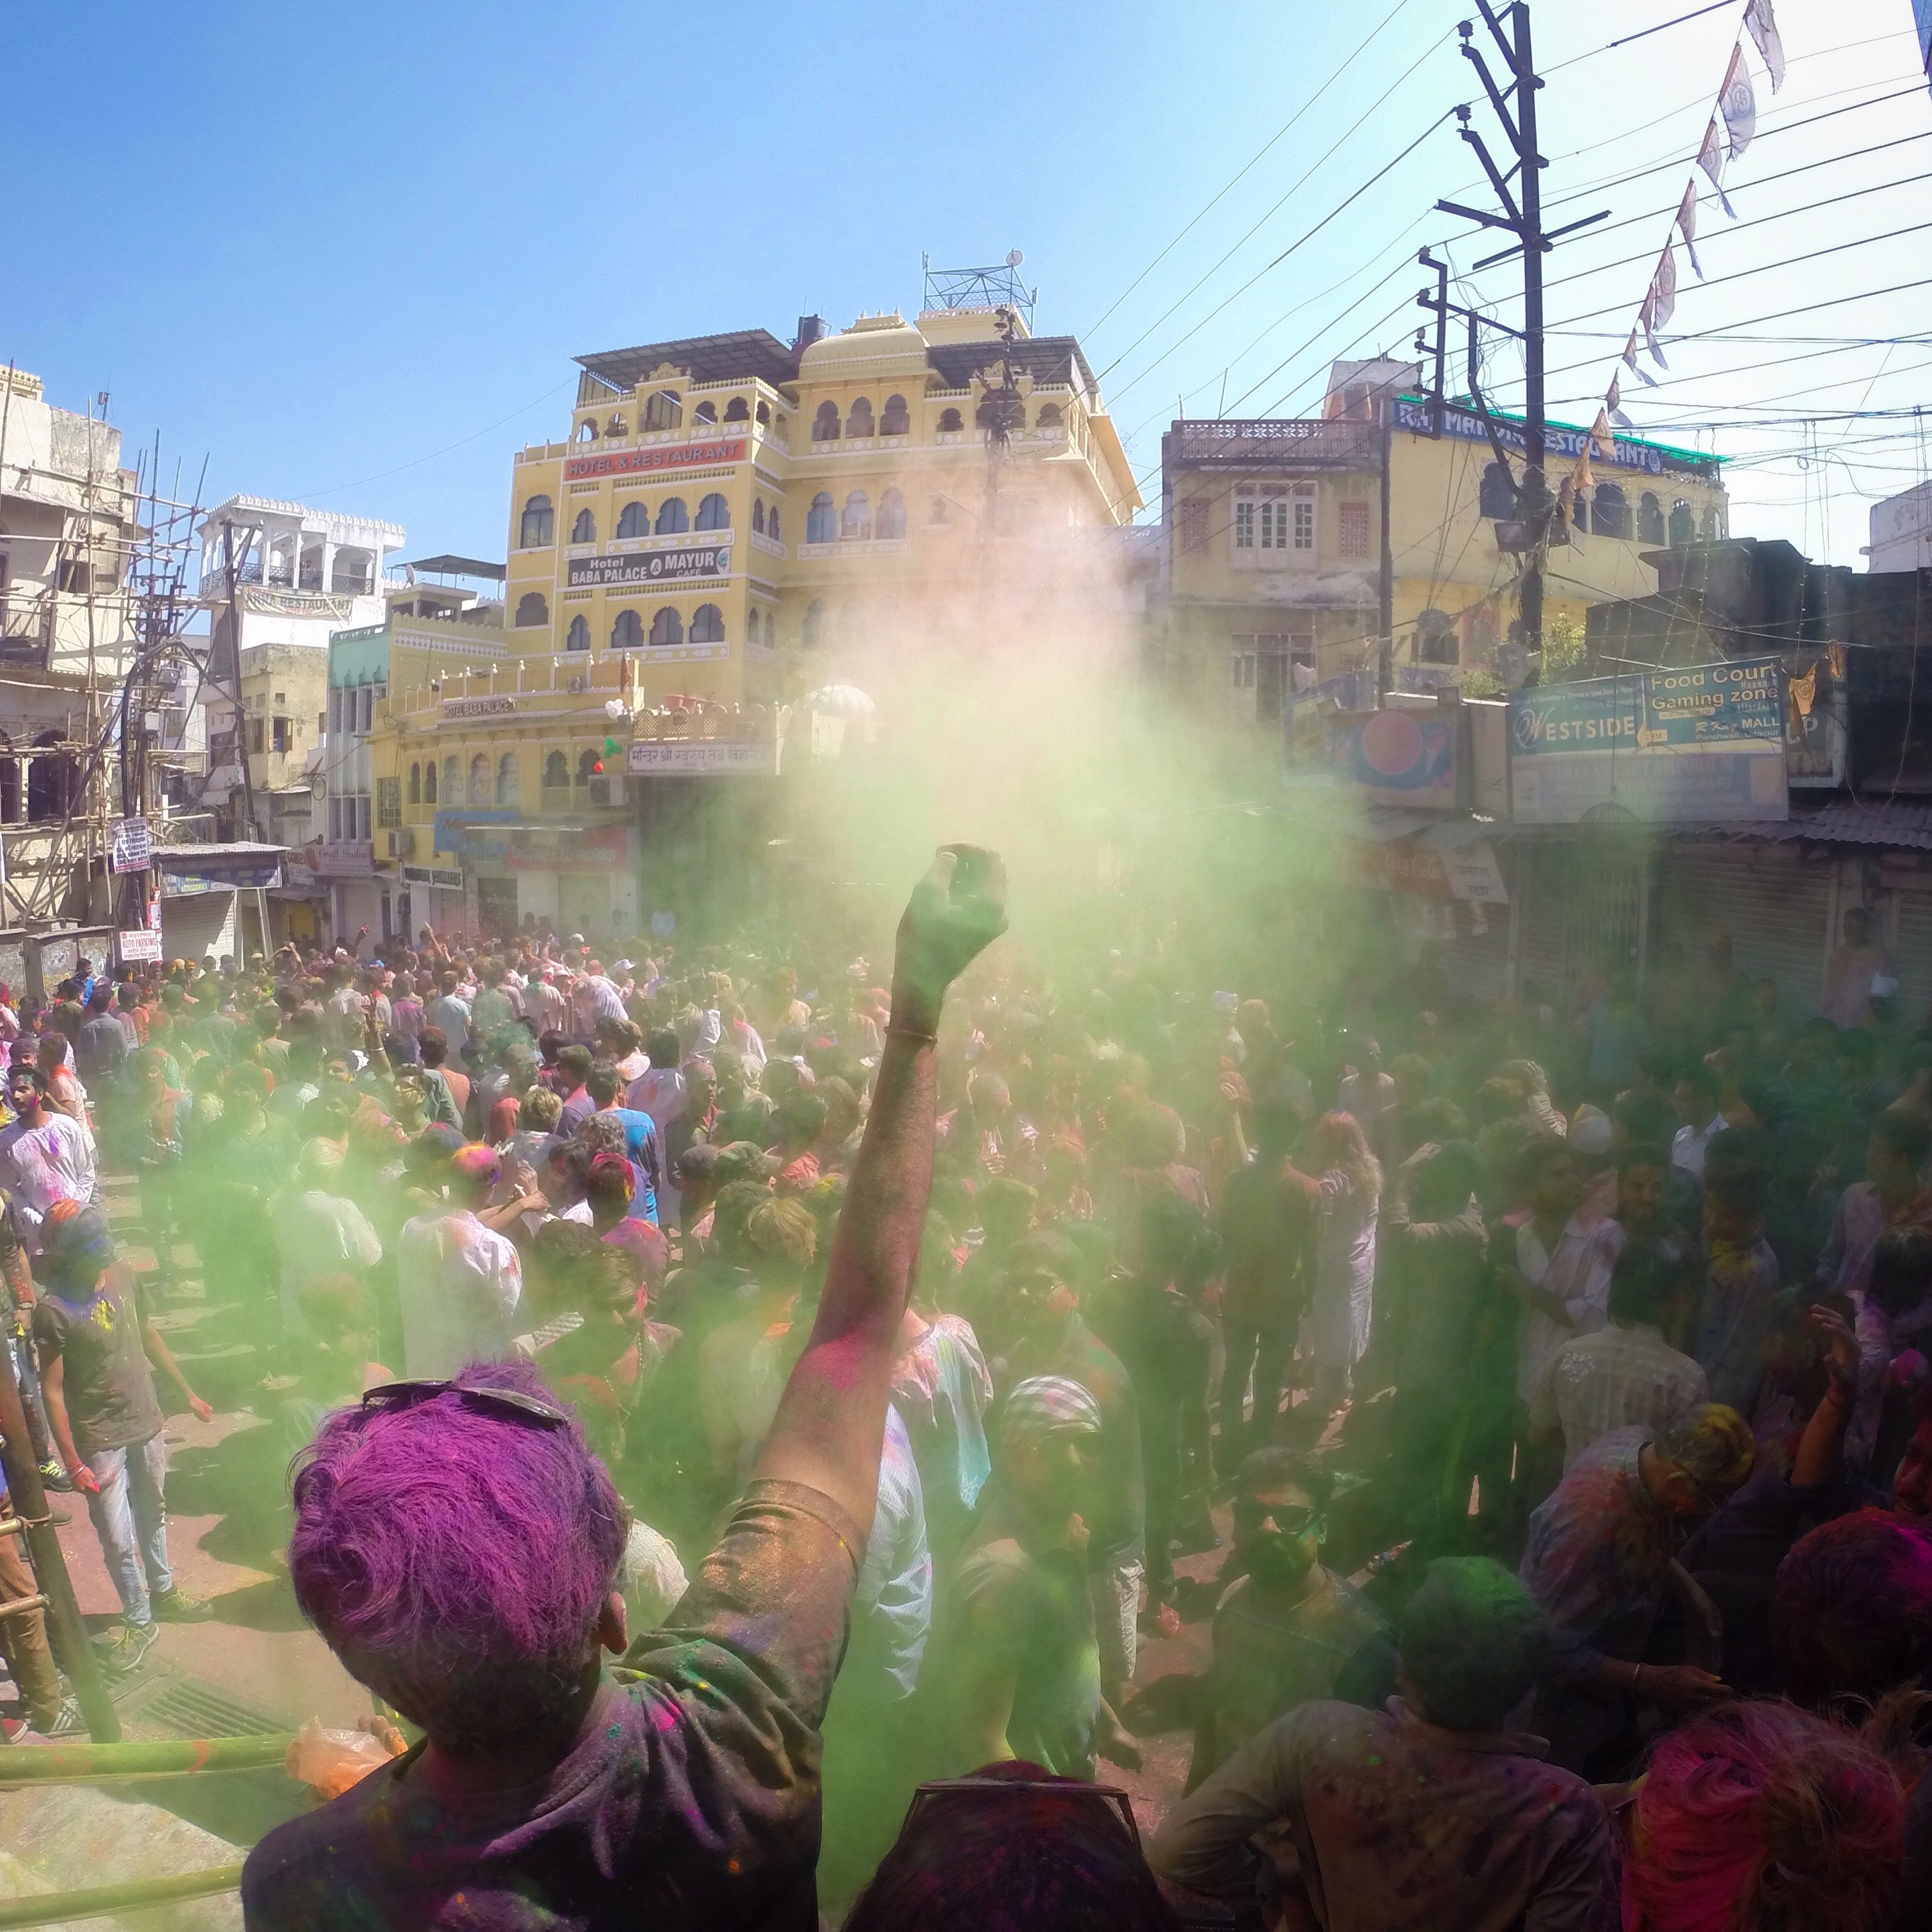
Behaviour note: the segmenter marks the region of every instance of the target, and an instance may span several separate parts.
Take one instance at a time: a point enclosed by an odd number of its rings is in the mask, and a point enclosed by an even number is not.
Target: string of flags
[[[1749,0],[1712,111],[1665,244],[1586,445],[1558,490],[1558,502],[1566,517],[1578,494],[1594,486],[1591,452],[1606,461],[1613,454],[1615,431],[1634,427],[1621,409],[1621,375],[1626,368],[1647,387],[1658,386],[1640,358],[1640,350],[1658,368],[1670,369],[1658,337],[1674,316],[1678,289],[1676,247],[1680,237],[1696,279],[1705,278],[1696,248],[1699,218],[1698,171],[1706,177],[1726,218],[1737,219],[1723,184],[1724,170],[1744,154],[1756,132],[1757,98],[1752,71],[1744,50],[1747,34],[1763,64],[1774,95],[1780,90],[1786,75],[1786,58],[1771,0]]]

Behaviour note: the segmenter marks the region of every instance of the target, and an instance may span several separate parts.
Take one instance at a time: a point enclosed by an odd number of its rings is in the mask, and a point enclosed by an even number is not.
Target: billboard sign
[[[1331,758],[1337,778],[1359,788],[1361,796],[1374,802],[1423,808],[1454,809],[1458,800],[1458,717],[1455,707],[1436,710],[1387,709],[1336,716],[1329,727]]]
[[[1509,700],[1512,817],[1525,824],[1576,824],[1595,808],[1615,804],[1640,820],[1660,823],[1782,820],[1789,815],[1784,737],[1785,674],[1779,658],[1762,657],[1522,690]]]
[[[130,818],[114,821],[110,831],[110,862],[113,874],[145,871],[152,863],[152,838],[149,823],[146,818]]]
[[[643,474],[683,468],[736,463],[745,457],[748,446],[744,437],[658,446],[568,458],[564,465],[566,482]]]
[[[608,556],[569,559],[566,565],[567,588],[619,587],[726,576],[730,573],[731,546],[728,538],[716,544]]]
[[[772,775],[776,771],[777,746],[770,739],[730,740],[657,740],[632,742],[627,749],[627,770],[633,775],[663,774],[688,776],[736,774]]]

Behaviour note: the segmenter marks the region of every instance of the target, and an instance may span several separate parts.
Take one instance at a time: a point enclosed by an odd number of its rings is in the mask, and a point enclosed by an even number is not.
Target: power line
[[[1391,10],[1339,67],[1246,164],[1200,209],[1121,292],[1086,332],[1090,337],[1098,330],[1170,253],[1304,117],[1412,0],[1399,0]]]

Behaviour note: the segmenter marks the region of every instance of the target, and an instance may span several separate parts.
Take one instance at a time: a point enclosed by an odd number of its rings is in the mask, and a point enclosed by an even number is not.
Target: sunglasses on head
[[[1096,1798],[1116,1807],[1137,1851],[1141,1848],[1142,1840],[1129,1795],[1123,1788],[1066,1780],[1013,1780],[970,1778],[928,1781],[916,1786],[904,1823],[908,1828],[925,1803],[933,1798],[957,1793],[1027,1795],[1050,1794],[1084,1801]]]
[[[452,1380],[400,1380],[378,1385],[364,1392],[360,1400],[363,1408],[404,1409],[442,1394],[453,1393],[478,1406],[515,1420],[535,1420],[547,1426],[567,1426],[568,1418],[564,1411],[541,1399],[518,1390],[460,1384]]]

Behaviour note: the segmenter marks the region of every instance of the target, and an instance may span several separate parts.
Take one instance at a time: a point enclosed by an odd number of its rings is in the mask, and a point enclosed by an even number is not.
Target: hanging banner
[[[1360,787],[1362,796],[1377,802],[1452,810],[1458,803],[1458,708],[1451,706],[1430,711],[1391,709],[1334,716],[1329,723],[1331,762],[1337,779]]]
[[[1683,236],[1693,269],[1700,280],[1704,274],[1695,249],[1698,200],[1694,179],[1688,182],[1677,216],[1677,224]]]
[[[1786,70],[1785,55],[1772,10],[1772,0],[1750,0],[1743,18],[1769,74],[1774,94],[1781,87]]]
[[[1509,700],[1512,817],[1522,824],[1573,824],[1604,806],[1616,806],[1638,820],[1666,823],[1782,820],[1789,816],[1785,748],[1784,669],[1780,658],[1768,657],[1532,688],[1516,693]]]
[[[1734,49],[1718,102],[1729,140],[1729,157],[1732,161],[1741,157],[1748,147],[1756,132],[1756,109],[1754,91],[1740,46]]]
[[[115,821],[110,830],[110,865],[113,874],[145,871],[152,865],[152,838],[149,822],[144,818],[132,818]]]

